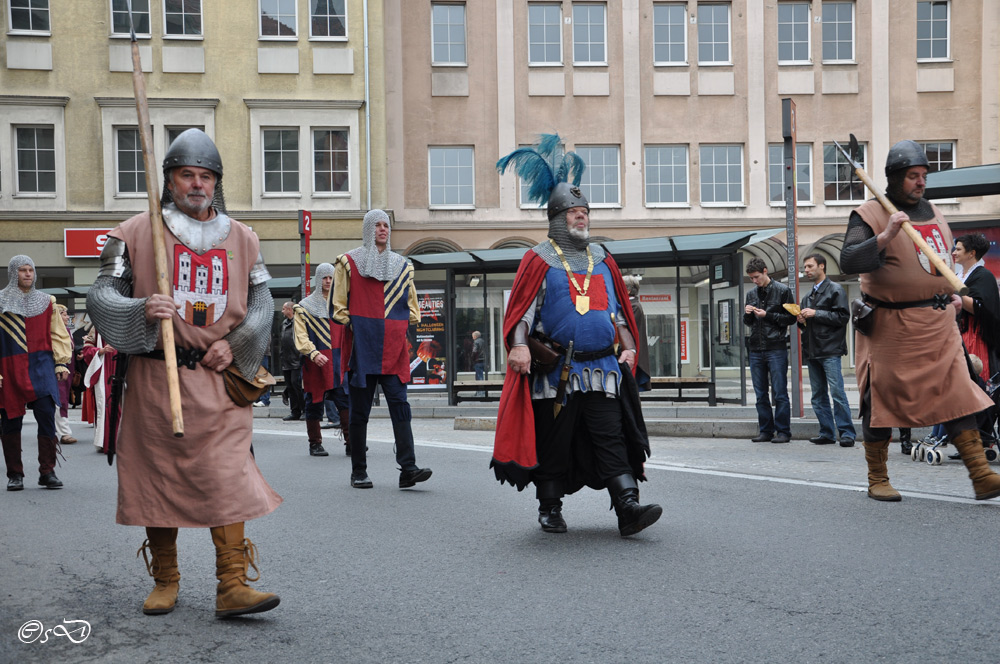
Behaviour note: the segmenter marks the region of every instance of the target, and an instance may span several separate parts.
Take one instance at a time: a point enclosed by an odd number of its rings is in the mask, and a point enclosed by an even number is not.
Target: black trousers
[[[867,442],[884,441],[891,439],[892,429],[887,427],[872,428],[870,424],[871,416],[871,393],[869,387],[863,396],[861,407],[863,440]],[[963,431],[978,429],[976,414],[965,416],[943,423],[948,436],[952,440]]]
[[[608,479],[624,474],[633,474],[629,464],[623,431],[621,406],[618,399],[608,397],[605,393],[588,391],[572,393],[557,418],[553,414],[554,399],[533,400],[537,452],[539,467],[531,473],[534,482],[560,480],[568,487],[585,484],[595,488],[604,488]]]
[[[295,417],[301,417],[305,407],[302,380],[301,368],[287,369],[282,371],[289,398],[289,404],[291,415]]]

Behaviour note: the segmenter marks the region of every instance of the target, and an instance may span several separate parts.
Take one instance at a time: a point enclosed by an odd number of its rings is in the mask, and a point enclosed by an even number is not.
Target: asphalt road
[[[664,518],[636,537],[620,539],[607,494],[585,490],[566,499],[567,535],[544,534],[538,527],[533,493],[497,484],[488,468],[491,433],[452,430],[450,420],[415,420],[418,462],[434,469],[432,480],[411,490],[399,491],[388,420],[372,420],[369,462],[374,491],[349,488],[350,465],[337,440],[327,442],[331,457],[309,458],[303,423],[257,420],[254,445],[264,475],[286,501],[275,513],[247,524],[247,534],[258,546],[263,577],[256,587],[281,594],[281,606],[268,613],[223,622],[214,618],[214,553],[207,530],[182,530],[178,541],[182,580],[178,608],[166,616],[143,616],[139,607],[153,584],[135,553],[145,535],[140,528],[115,526],[116,474],[90,445],[90,429],[74,425],[81,442],[64,448],[66,459],[57,471],[67,488],[54,492],[35,487],[33,425],[25,426],[26,490],[0,496],[0,662],[600,662],[1000,662],[1000,643],[996,638],[998,523],[1000,500],[977,504],[960,462],[931,467],[893,453],[890,470],[904,502],[879,503],[864,496],[865,470],[862,449],[710,439],[655,439],[641,501],[663,504]],[[41,629],[30,644],[19,640],[19,630],[28,622]],[[80,641],[82,621],[91,625],[87,639]]]

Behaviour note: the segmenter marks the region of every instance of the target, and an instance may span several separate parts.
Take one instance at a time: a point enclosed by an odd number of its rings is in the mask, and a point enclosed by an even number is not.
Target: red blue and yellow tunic
[[[8,418],[22,417],[26,411],[26,405],[46,396],[52,396],[54,403],[59,404],[57,373],[68,373],[66,366],[71,360],[72,346],[68,331],[60,316],[53,310],[54,297],[44,312],[36,316],[28,317],[10,312],[0,314],[0,395],[0,409],[4,410]]]
[[[321,402],[325,392],[340,386],[342,381],[342,374],[341,370],[343,349],[344,326],[336,323],[332,319],[315,316],[300,305],[294,305],[294,331],[296,349],[309,360],[302,363],[303,390],[310,395],[313,403]],[[316,353],[326,356],[329,361],[322,367],[316,365],[312,360]]]

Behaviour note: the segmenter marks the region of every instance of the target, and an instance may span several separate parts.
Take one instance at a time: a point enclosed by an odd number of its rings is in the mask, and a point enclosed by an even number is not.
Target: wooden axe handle
[[[908,235],[936,269],[948,282],[955,292],[961,295],[967,294],[968,290],[955,273],[930,247],[924,239],[913,227],[909,222],[905,220],[900,228]],[[880,192],[863,168],[858,167],[854,172],[858,177],[875,196],[886,211],[891,215],[899,211],[882,192]]]

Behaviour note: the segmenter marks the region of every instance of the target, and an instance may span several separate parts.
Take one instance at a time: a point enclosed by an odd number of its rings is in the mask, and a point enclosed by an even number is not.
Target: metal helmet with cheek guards
[[[547,204],[547,215],[550,220],[560,213],[574,207],[583,207],[590,211],[589,203],[579,187],[566,182],[559,182],[553,189]]]

